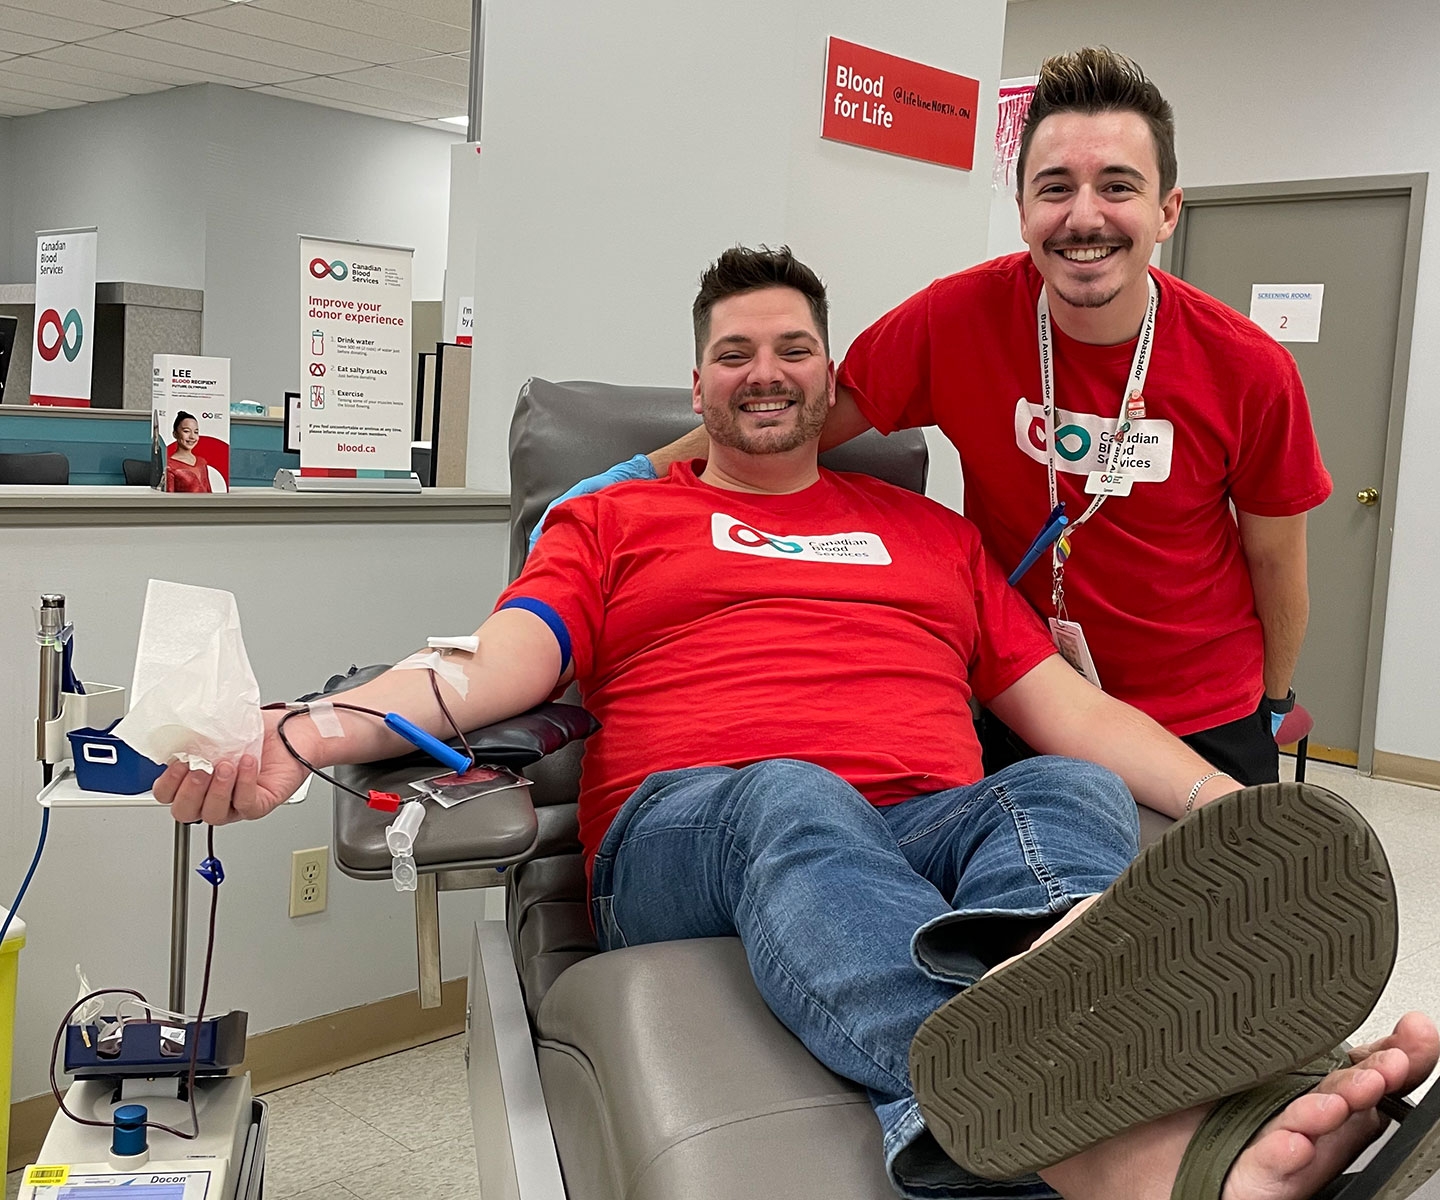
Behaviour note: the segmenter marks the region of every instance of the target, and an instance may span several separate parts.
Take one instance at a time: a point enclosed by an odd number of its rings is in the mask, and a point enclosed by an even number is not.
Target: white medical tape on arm
[[[475,654],[479,648],[479,635],[466,635],[468,636],[432,637],[427,638],[427,644],[429,648],[437,650],[457,650]]]
[[[344,737],[344,728],[331,701],[318,701],[308,704],[308,711],[321,738],[325,740]]]
[[[446,659],[438,649],[416,653],[396,664],[393,669],[430,669],[451,686],[462,699],[468,695],[469,677],[459,664]]]

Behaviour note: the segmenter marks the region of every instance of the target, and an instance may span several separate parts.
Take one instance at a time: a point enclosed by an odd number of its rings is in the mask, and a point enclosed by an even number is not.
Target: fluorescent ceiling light
[[[463,127],[468,127],[469,121],[468,115],[461,115],[452,117],[438,118],[443,123],[447,123]]]

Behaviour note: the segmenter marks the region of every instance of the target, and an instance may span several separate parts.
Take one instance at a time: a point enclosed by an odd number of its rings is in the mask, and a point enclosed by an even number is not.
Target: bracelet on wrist
[[[1204,775],[1195,782],[1190,790],[1185,807],[1184,812],[1187,816],[1193,809],[1196,800],[1203,786],[1211,780],[1226,775],[1224,771],[1217,770]]]

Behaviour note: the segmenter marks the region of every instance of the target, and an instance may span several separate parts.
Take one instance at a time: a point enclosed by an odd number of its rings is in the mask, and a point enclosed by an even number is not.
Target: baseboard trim
[[[421,1010],[416,992],[406,993],[255,1035],[249,1039],[244,1070],[250,1070],[255,1094],[261,1094],[432,1042],[464,1031],[467,983],[464,977],[443,982],[441,1007]],[[42,1095],[13,1103],[10,1108],[10,1129],[7,1170],[14,1170],[35,1161],[58,1108],[52,1095]]]
[[[1378,778],[1440,790],[1440,761],[1375,750],[1373,754],[1372,774]]]

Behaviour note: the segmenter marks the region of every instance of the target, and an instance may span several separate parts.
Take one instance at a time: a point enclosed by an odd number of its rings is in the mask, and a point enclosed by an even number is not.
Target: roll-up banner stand
[[[412,249],[301,236],[300,241],[300,471],[282,469],[275,477],[275,487],[294,491],[418,491],[421,485],[411,470]]]
[[[90,407],[91,401],[97,238],[96,227],[37,233],[34,336],[30,388],[32,405]]]

